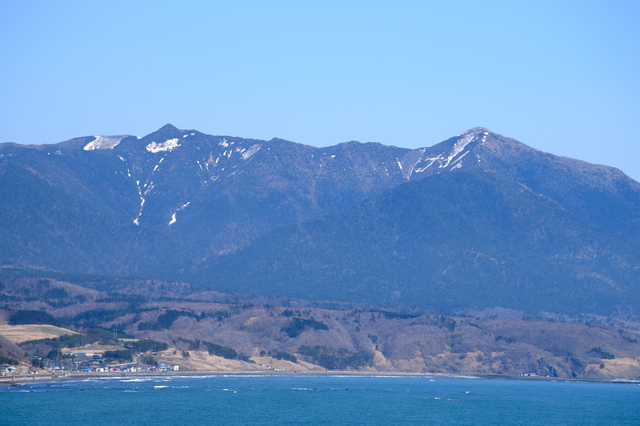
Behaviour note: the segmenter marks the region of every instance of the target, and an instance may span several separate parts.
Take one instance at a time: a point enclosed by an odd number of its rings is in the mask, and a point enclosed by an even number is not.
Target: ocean
[[[130,424],[135,425],[158,424],[289,425],[502,425],[640,425],[640,385],[631,384],[549,381],[412,377],[346,376],[230,376],[186,376],[120,377],[45,383],[36,382],[0,388],[0,425]]]

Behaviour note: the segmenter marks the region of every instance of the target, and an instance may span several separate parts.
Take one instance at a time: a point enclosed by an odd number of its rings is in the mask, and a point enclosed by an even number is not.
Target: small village
[[[37,357],[32,358],[32,368],[27,371],[28,374],[38,374],[44,372],[49,372],[57,374],[62,374],[70,372],[98,373],[113,372],[135,373],[146,372],[159,372],[180,371],[180,366],[161,363],[154,365],[137,362],[114,364],[108,364],[103,357],[103,353],[83,353],[65,352],[65,363],[57,363]],[[0,365],[0,376],[4,376],[13,374],[22,373],[21,369],[11,365]]]
[[[6,356],[0,359],[0,377],[12,376],[21,377],[63,376],[81,374],[118,373],[153,373],[176,372],[184,369],[175,361],[183,358],[174,356],[182,354],[175,349],[169,351],[166,343],[148,339],[139,339],[119,338],[103,331],[104,336],[83,335],[72,331],[49,326],[24,325],[20,326],[4,325],[5,333],[21,346],[15,348],[14,352],[22,350],[26,357],[19,361]],[[59,335],[51,338],[46,335]],[[29,337],[37,337],[30,341]]]
[[[94,352],[65,352],[64,362],[57,362],[50,360],[44,360],[39,357],[33,357],[31,367],[27,369],[20,365],[0,365],[0,382],[16,382],[28,380],[45,380],[75,376],[116,373],[121,374],[154,374],[180,371],[180,366],[175,364],[158,363],[157,365],[141,363],[139,359],[129,363],[107,363],[108,359],[104,357],[104,353]]]
[[[126,372],[130,373],[145,372],[156,372],[179,371],[180,367],[177,365],[169,365],[162,363],[154,365],[141,364],[139,360],[130,363],[110,364],[105,363],[104,352],[96,352],[92,353],[84,352],[75,352],[69,351],[64,354],[67,358],[72,360],[71,363],[66,363],[76,372],[92,372],[96,373],[111,372]],[[55,372],[62,372],[70,368],[59,365],[52,365],[45,365],[45,369]]]

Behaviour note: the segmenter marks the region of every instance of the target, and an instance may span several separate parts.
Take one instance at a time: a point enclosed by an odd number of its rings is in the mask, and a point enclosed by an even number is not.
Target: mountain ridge
[[[463,306],[479,309],[491,307],[491,303],[526,310],[527,303],[516,300],[524,296],[516,291],[519,285],[536,291],[525,291],[529,303],[563,310],[565,303],[580,294],[583,303],[613,302],[599,287],[616,276],[615,283],[627,282],[623,295],[638,297],[632,282],[637,273],[640,262],[633,245],[620,253],[613,249],[621,243],[608,235],[606,231],[586,223],[548,197],[544,205],[539,202],[539,194],[492,172],[472,171],[404,184],[390,191],[364,201],[341,215],[288,226],[258,239],[235,256],[220,259],[202,276],[227,285],[227,289],[250,291],[254,282],[261,282],[261,290],[284,291],[294,296],[326,300],[337,297],[344,301],[363,301],[380,304],[394,300],[399,304],[452,312]],[[598,279],[587,279],[597,257],[607,258],[620,269]],[[482,198],[488,195],[505,211],[500,216]],[[614,305],[634,304],[619,295]],[[439,195],[459,190],[454,200]],[[453,273],[452,267],[461,270],[449,280],[445,275]],[[461,210],[460,205],[474,199],[474,194],[482,194]],[[489,290],[478,293],[477,284],[481,284]],[[589,287],[599,297],[587,297]],[[536,264],[544,264],[546,270],[536,271]],[[538,278],[545,286],[531,286]],[[225,276],[225,270],[233,271],[233,276]],[[234,262],[245,265],[244,269],[234,266]],[[422,213],[417,217],[411,209],[416,209]],[[549,257],[559,259],[545,262]],[[506,202],[495,201],[505,197]]]
[[[499,295],[510,292],[505,275],[518,278],[514,299],[495,297],[491,300],[524,308],[530,299],[533,311],[545,308],[544,294],[581,295],[571,309],[604,309],[608,312],[626,309],[625,298],[635,300],[634,274],[638,274],[638,252],[634,244],[640,236],[640,185],[616,169],[548,154],[478,126],[432,146],[415,149],[352,141],[320,148],[274,138],[269,141],[209,135],[168,124],[145,136],[86,136],[50,145],[0,144],[0,212],[5,219],[0,226],[0,265],[43,267],[65,271],[162,278],[158,274],[169,274],[171,279],[194,280],[215,287],[269,294],[286,289],[297,298],[328,286],[320,296],[344,300],[349,294],[376,295],[375,303],[413,303],[433,297],[466,300],[467,308],[491,308],[490,304],[469,305],[470,284],[477,276],[492,284]],[[413,262],[401,262],[390,248],[403,239],[412,243],[402,248]],[[405,289],[392,278],[394,273],[407,283],[420,282],[422,293]],[[543,290],[537,295],[532,277],[543,277]],[[438,236],[438,241],[420,240],[412,232]],[[537,254],[524,262],[522,243]],[[278,265],[288,265],[289,275],[275,274]],[[455,304],[417,304],[453,310]],[[572,287],[567,289],[548,271],[554,271]],[[448,239],[467,249],[460,251],[443,243]],[[409,252],[434,254],[435,258],[417,258]],[[569,309],[557,300],[549,305],[561,311]],[[535,245],[541,241],[550,246],[546,251]],[[405,211],[384,203],[404,204]],[[436,270],[447,274],[452,278],[444,281]],[[605,300],[618,308],[602,308]],[[317,258],[300,256],[313,252]]]

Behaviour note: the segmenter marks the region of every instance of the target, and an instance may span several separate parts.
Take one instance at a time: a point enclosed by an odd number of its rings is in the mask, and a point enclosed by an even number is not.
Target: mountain
[[[79,138],[58,144],[37,146],[0,145],[0,181],[3,194],[0,211],[6,219],[0,226],[2,264],[115,274],[143,273],[161,266],[182,266],[197,259],[201,260],[234,250],[255,238],[281,225],[342,211],[346,206],[397,185],[403,180],[395,159],[409,150],[375,144],[347,143],[327,148],[314,148],[277,139],[266,141],[206,135],[168,125],[142,138],[128,136]]]
[[[499,306],[521,310],[548,311],[576,314],[590,312],[610,315],[635,309],[639,300],[640,252],[637,246],[640,217],[640,185],[617,170],[543,153],[478,127],[435,146],[408,153],[400,162],[404,175],[413,180],[355,205],[342,214],[281,228],[255,241],[240,252],[220,259],[195,279],[212,281],[228,289],[265,292],[320,299],[408,305],[451,312],[472,308],[481,310]]]
[[[607,230],[622,236],[628,236],[632,242],[640,236],[640,200],[638,196],[639,184],[626,176],[620,170],[610,167],[590,164],[585,162],[541,152],[512,139],[501,136],[482,128],[476,128],[435,146],[425,149],[419,161],[413,167],[413,172],[428,176],[441,173],[441,169],[466,171],[473,169],[490,170],[504,175],[510,179],[558,202],[573,213]],[[454,157],[444,158],[442,151],[456,153]]]
[[[640,185],[618,170],[544,153],[483,128],[474,128],[438,144],[413,150],[372,143],[349,142],[326,148],[316,148],[278,139],[267,141],[208,135],[167,125],[146,136],[91,136],[50,145],[30,146],[0,143],[0,266],[190,281],[225,290],[300,298],[412,306],[439,311],[456,312],[500,307],[532,312],[547,311],[573,314],[638,315],[640,263]]]
[[[557,202],[493,171],[475,170],[463,173],[448,173],[405,184],[360,203],[341,215],[293,225],[275,231],[257,240],[239,252],[220,259],[203,274],[202,281],[210,280],[229,289],[264,292],[324,300],[364,301],[378,305],[409,305],[449,312],[471,308],[480,310],[500,306],[515,309],[572,313],[590,312],[612,315],[618,310],[632,309],[639,302],[637,280],[640,263],[637,247],[569,211]]]

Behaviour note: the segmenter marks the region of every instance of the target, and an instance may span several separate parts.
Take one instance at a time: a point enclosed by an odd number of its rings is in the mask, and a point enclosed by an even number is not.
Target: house
[[[3,365],[1,366],[0,367],[0,375],[4,375],[9,373],[13,373],[16,371],[14,367],[7,365]]]

